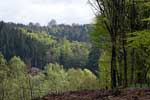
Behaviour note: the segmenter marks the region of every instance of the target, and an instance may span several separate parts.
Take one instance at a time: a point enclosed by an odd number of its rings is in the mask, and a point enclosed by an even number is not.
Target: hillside
[[[90,51],[91,45],[92,44],[88,42],[89,40],[88,35],[89,37],[90,32],[92,31],[90,25],[55,25],[50,27],[48,26],[44,26],[30,25],[32,24],[26,25],[20,24],[8,23],[0,22],[0,50],[7,60],[8,60],[14,56],[19,56],[28,66],[40,68],[40,69],[44,69],[44,66],[49,63],[58,63],[62,65],[64,65],[64,67],[68,69],[68,68],[75,67],[84,68],[88,62],[88,56]]]

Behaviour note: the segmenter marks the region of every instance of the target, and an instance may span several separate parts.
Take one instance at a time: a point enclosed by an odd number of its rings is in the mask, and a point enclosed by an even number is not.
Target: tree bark
[[[132,58],[131,63],[131,73],[130,80],[131,78],[130,83],[133,84],[134,80],[134,73],[135,61],[135,52],[134,48],[132,49],[131,58]]]
[[[123,41],[123,46],[122,44],[123,48],[123,54],[124,58],[123,56],[124,62],[124,87],[127,87],[128,85],[127,72],[127,51],[126,47],[127,43],[126,37],[126,33],[123,33],[123,39],[122,37]]]
[[[111,65],[111,83],[112,87],[111,85],[112,89],[116,88],[117,84],[115,83],[117,83],[116,74],[116,42],[114,40],[112,43],[112,52]]]

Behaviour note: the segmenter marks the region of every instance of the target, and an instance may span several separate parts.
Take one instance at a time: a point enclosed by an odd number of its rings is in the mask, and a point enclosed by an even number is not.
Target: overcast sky
[[[51,19],[56,19],[57,23],[63,23],[67,24],[76,23],[83,24],[92,22],[93,17],[93,13],[91,9],[89,3],[88,5],[87,0],[0,0],[0,20],[2,20],[8,22],[12,22],[28,24],[30,22],[38,22],[42,25],[46,25]]]

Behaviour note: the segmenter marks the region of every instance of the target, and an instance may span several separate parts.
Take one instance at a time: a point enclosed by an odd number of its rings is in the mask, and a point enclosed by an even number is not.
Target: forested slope
[[[18,56],[30,67],[37,67],[41,69],[43,69],[46,64],[51,63],[58,63],[62,65],[66,68],[76,67],[85,68],[87,64],[89,64],[88,60],[89,56],[89,52],[92,52],[91,48],[91,44],[88,37],[91,31],[92,31],[90,25],[60,25],[44,26],[40,26],[31,24],[27,25],[20,24],[8,23],[0,22],[0,51],[8,61],[9,60],[14,56]]]

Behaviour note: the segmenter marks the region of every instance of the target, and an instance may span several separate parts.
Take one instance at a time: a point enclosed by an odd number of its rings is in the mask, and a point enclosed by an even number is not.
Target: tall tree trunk
[[[122,54],[123,56],[122,49],[123,48],[120,48],[118,49],[122,51],[119,51],[118,58],[118,64],[119,64],[118,68],[119,72],[118,70],[119,74],[118,85],[121,86],[123,85],[123,67],[122,69],[123,63],[122,64],[123,60],[123,58]]]
[[[123,33],[123,38],[122,36],[123,41],[123,45],[122,43],[123,48],[123,52],[124,66],[124,87],[127,87],[128,86],[127,73],[127,51],[126,47],[127,43],[126,37],[126,33]]]
[[[114,40],[112,43],[112,52],[111,65],[111,85],[113,86],[111,86],[113,90],[117,85],[116,72],[116,42]]]
[[[125,45],[123,45],[124,58],[124,87],[127,87],[128,85],[128,83],[127,80],[128,82],[127,77],[127,51]]]
[[[131,32],[134,32],[136,29],[137,28],[136,25],[137,12],[135,6],[135,0],[132,0],[131,3],[132,4],[131,11],[131,16],[130,20],[131,24],[130,22],[131,26],[130,25]],[[131,57],[132,55],[131,64],[131,78],[130,76],[131,80],[131,85],[134,81],[134,72],[135,68],[134,70],[135,64],[135,50],[133,47],[132,52]]]
[[[134,80],[134,73],[135,61],[135,51],[133,47],[132,51],[131,56],[132,60],[131,58],[131,73],[130,80],[131,78],[130,83],[133,84]]]

